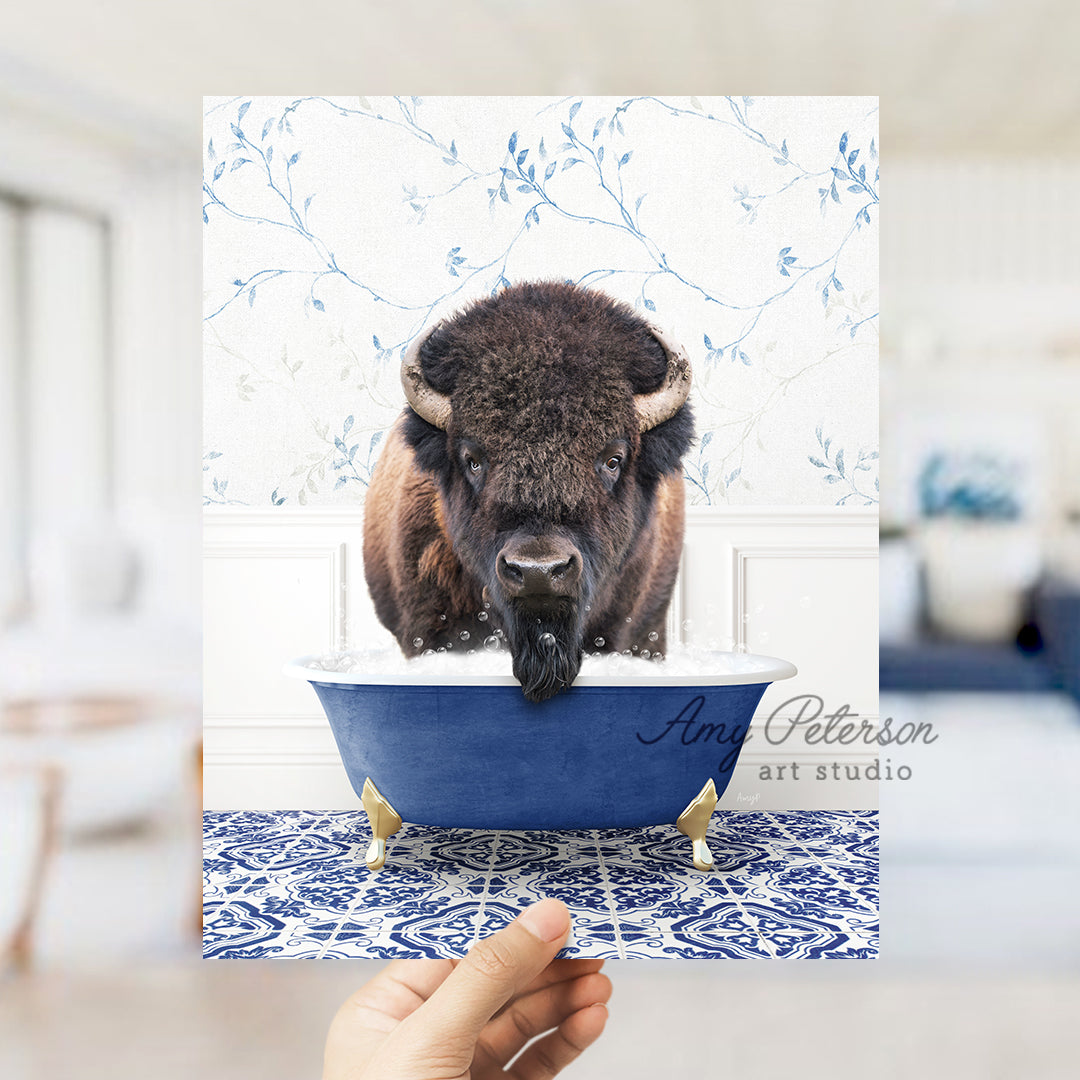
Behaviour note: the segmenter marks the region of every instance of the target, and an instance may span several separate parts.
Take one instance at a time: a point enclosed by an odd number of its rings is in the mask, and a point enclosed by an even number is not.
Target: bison
[[[526,698],[541,702],[569,686],[578,674],[584,651],[663,653],[666,621],[684,533],[684,494],[681,461],[693,438],[689,363],[684,351],[625,305],[597,291],[565,283],[539,282],[507,287],[419,335],[404,356],[401,375],[408,406],[391,429],[373,475],[365,506],[364,551],[366,578],[378,616],[408,656],[439,648],[467,651],[493,639],[509,647]]]

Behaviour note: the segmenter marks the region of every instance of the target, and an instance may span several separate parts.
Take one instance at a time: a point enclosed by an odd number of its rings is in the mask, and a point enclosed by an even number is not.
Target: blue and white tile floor
[[[710,824],[709,841],[718,870],[705,874],[692,869],[689,841],[670,826],[628,830],[543,832],[485,832],[407,825],[390,840],[386,867],[372,874],[363,861],[370,833],[362,811],[207,812],[204,816],[204,957],[214,958],[457,957],[475,940],[500,928],[533,900],[552,895],[566,902],[574,916],[574,938],[563,955],[614,958],[863,958],[878,953],[878,814],[872,811],[717,812]]]

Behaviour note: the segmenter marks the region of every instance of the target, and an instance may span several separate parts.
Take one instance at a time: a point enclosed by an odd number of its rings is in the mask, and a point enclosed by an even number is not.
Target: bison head
[[[570,685],[580,668],[585,637],[628,608],[628,593],[646,588],[650,562],[639,550],[657,539],[653,513],[657,486],[666,473],[681,475],[681,459],[692,437],[692,421],[686,401],[692,375],[684,352],[626,306],[598,292],[562,284],[542,283],[514,286],[476,304],[417,339],[403,361],[402,380],[411,409],[405,433],[420,468],[434,475],[440,490],[442,523],[466,572],[480,585],[513,653],[513,669],[527,697],[539,701]]]

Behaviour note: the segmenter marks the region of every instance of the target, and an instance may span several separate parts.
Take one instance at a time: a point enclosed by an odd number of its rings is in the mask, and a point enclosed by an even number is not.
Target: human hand
[[[520,1080],[543,1080],[553,1077],[599,1037],[606,1022],[611,983],[600,971],[603,960],[553,959],[570,934],[570,914],[563,903],[549,898],[533,905],[501,931],[475,944],[463,960],[400,960],[392,962],[344,1003],[331,1024],[325,1051],[323,1080],[482,1080],[506,1075]],[[531,1039],[546,1032],[507,1069],[508,1064]]]

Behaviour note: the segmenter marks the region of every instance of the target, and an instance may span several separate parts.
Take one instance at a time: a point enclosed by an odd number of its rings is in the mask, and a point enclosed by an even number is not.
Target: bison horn
[[[648,431],[674,416],[686,401],[691,385],[691,367],[685,350],[656,327],[650,324],[649,330],[662,346],[667,356],[667,371],[662,385],[655,391],[635,396],[635,404],[640,432]]]
[[[423,420],[444,431],[448,426],[452,412],[450,396],[437,391],[428,383],[423,373],[420,361],[420,351],[431,332],[418,335],[409,346],[403,359],[401,370],[401,382],[409,405]]]

